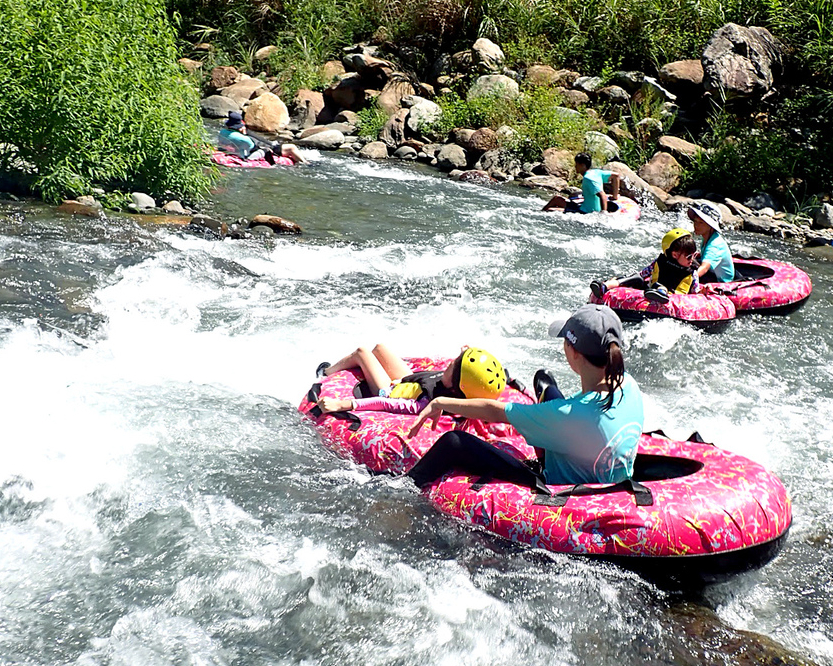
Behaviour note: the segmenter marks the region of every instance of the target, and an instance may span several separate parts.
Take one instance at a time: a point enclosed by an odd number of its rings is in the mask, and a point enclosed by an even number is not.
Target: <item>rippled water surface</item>
[[[707,439],[765,464],[783,479],[794,501],[794,524],[782,555],[766,567],[684,600],[615,567],[523,549],[439,515],[407,481],[370,475],[329,452],[295,409],[321,360],[333,361],[357,345],[384,341],[402,354],[452,354],[464,342],[488,347],[521,379],[549,364],[564,387],[578,388],[556,343],[546,335],[549,322],[587,300],[589,280],[632,270],[654,257],[661,233],[683,219],[648,211],[639,224],[541,214],[541,199],[515,187],[492,189],[457,183],[415,166],[382,165],[327,153],[305,168],[229,172],[211,204],[217,213],[234,218],[269,212],[295,220],[306,230],[300,239],[212,242],[124,218],[72,218],[35,204],[0,203],[0,402],[4,451],[0,474],[0,662],[7,664],[305,664],[623,664],[778,663],[781,647],[815,663],[833,664],[832,436],[833,266],[778,240],[728,233],[733,249],[795,263],[812,274],[815,292],[805,308],[785,318],[742,317],[723,333],[710,335],[668,320],[626,326],[627,364],[646,394],[646,425],[682,439],[696,429]]]

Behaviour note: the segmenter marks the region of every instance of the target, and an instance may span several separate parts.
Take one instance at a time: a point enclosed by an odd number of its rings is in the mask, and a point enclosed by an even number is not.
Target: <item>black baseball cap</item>
[[[607,306],[598,304],[587,304],[582,306],[577,310],[565,321],[556,321],[550,327],[550,335],[566,339],[577,351],[586,356],[597,357],[606,356],[611,343],[615,343],[622,347],[622,334],[621,321],[614,311]]]

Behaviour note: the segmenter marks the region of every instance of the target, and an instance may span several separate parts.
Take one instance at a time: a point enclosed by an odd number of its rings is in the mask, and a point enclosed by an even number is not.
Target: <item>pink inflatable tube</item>
[[[764,565],[779,552],[791,523],[791,503],[781,482],[758,463],[701,441],[672,441],[660,433],[642,435],[635,466],[635,487],[593,485],[583,486],[549,486],[553,496],[537,495],[529,488],[454,474],[445,476],[426,489],[427,497],[440,511],[514,541],[551,551],[599,558],[616,562],[655,580],[686,586],[721,580],[733,574]],[[534,459],[534,452],[509,424],[487,424],[477,421],[458,422],[444,415],[436,432],[425,426],[412,441],[405,437],[416,417],[368,411],[316,416],[315,397],[353,398],[361,373],[346,370],[315,384],[298,409],[315,423],[327,444],[339,454],[365,465],[373,471],[401,474],[409,470],[442,433],[455,428],[469,431],[522,459]],[[527,393],[507,387],[500,399],[531,404],[532,400]],[[445,367],[448,362],[419,358],[409,360],[415,370]]]
[[[714,330],[722,328],[736,317],[736,307],[727,296],[712,293],[682,294],[670,294],[668,303],[662,304],[648,301],[641,290],[624,287],[618,287],[610,290],[600,299],[591,294],[590,302],[608,305],[625,321],[635,321],[647,318],[671,318],[680,320],[705,329]]]
[[[641,215],[641,208],[636,201],[625,196],[620,195],[614,203],[618,206],[617,210],[609,215],[616,219],[624,220],[626,218],[634,221],[639,219]],[[583,197],[579,196],[574,199],[578,203],[583,202]],[[581,213],[565,213],[561,211],[562,214],[579,215],[584,215]],[[558,212],[554,208],[552,212]]]
[[[735,255],[734,262],[737,280],[729,283],[709,284],[702,285],[703,293],[726,295],[733,303],[738,313],[787,314],[801,307],[809,297],[812,291],[812,283],[807,273],[788,263],[755,258],[745,258]]]
[[[294,166],[293,160],[287,157],[275,157],[275,165],[271,164],[264,159],[248,160],[242,158],[235,154],[221,151],[214,151],[211,156],[212,161],[222,166],[238,168],[272,168],[275,166]]]

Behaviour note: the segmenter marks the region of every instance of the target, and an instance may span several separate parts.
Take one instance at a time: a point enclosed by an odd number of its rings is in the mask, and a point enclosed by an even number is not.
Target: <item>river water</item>
[[[218,215],[241,217],[267,212],[294,219],[305,235],[273,241],[210,241],[124,218],[73,218],[36,204],[0,202],[0,404],[4,450],[0,476],[0,661],[4,664],[232,664],[628,664],[773,663],[771,641],[817,664],[833,664],[833,530],[829,522],[833,485],[829,416],[833,411],[832,266],[778,240],[729,232],[733,249],[795,263],[812,274],[815,294],[803,309],[785,318],[742,317],[721,334],[707,334],[669,320],[626,325],[626,363],[646,394],[646,425],[683,439],[696,429],[708,440],[765,464],[782,478],[794,501],[794,523],[783,553],[768,566],[706,590],[695,598],[681,598],[613,566],[529,551],[441,516],[405,480],[375,476],[329,452],[295,409],[321,360],[335,360],[358,345],[384,341],[401,354],[453,354],[465,342],[491,349],[516,376],[527,380],[541,364],[552,368],[564,388],[578,389],[547,324],[586,301],[589,280],[629,271],[654,257],[661,234],[679,220],[647,210],[641,223],[541,214],[541,199],[512,186],[493,189],[457,183],[415,165],[377,164],[329,153],[304,168],[228,172],[211,204]]]

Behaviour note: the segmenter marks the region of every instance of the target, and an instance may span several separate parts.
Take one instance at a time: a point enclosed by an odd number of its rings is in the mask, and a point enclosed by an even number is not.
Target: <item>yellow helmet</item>
[[[491,354],[483,349],[475,348],[468,348],[461,355],[458,387],[467,398],[497,398],[502,392],[506,385],[506,374],[500,362]]]
[[[691,232],[682,228],[674,228],[666,233],[662,239],[661,246],[663,252],[667,252],[672,243],[678,239],[685,236],[690,236]]]

